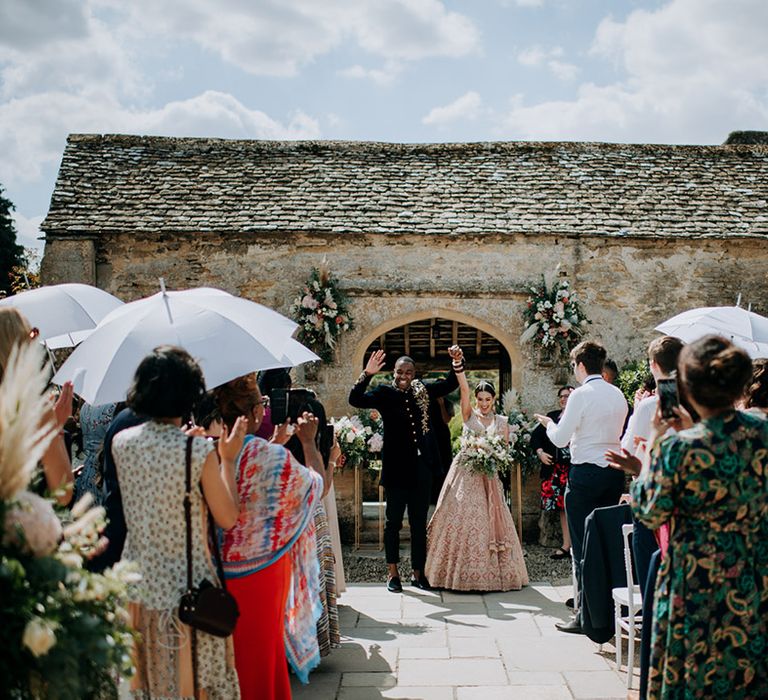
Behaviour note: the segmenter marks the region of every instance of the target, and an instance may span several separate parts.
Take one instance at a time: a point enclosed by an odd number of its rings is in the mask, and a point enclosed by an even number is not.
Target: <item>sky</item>
[[[401,142],[525,141],[585,141],[717,144],[737,129],[768,130],[768,0],[128,0],[0,0],[0,184],[17,209],[15,219],[21,244],[41,248],[38,227],[46,213],[68,133],[117,133],[257,139],[329,139]]]

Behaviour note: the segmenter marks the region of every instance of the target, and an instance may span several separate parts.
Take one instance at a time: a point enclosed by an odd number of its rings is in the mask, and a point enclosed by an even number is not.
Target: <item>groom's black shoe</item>
[[[577,634],[585,634],[585,633],[580,624],[579,619],[576,617],[566,623],[556,623],[556,628],[563,632]]]
[[[422,590],[428,591],[433,589],[432,588],[426,576],[422,575],[418,578],[413,578],[411,581],[411,585]]]
[[[403,590],[400,578],[397,576],[393,576],[388,579],[387,584],[387,590],[394,593],[402,593]]]

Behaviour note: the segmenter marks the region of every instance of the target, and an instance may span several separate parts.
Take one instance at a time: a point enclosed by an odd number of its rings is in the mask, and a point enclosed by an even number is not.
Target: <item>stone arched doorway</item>
[[[505,333],[483,320],[453,310],[441,308],[428,311],[415,312],[389,320],[374,328],[358,341],[353,361],[355,367],[363,367],[373,351],[383,348],[387,354],[387,370],[391,370],[393,361],[401,355],[410,355],[415,361],[420,373],[439,372],[445,371],[448,366],[447,347],[459,343],[463,348],[469,369],[498,371],[499,381],[499,395],[511,387],[519,389],[521,361],[517,344]]]

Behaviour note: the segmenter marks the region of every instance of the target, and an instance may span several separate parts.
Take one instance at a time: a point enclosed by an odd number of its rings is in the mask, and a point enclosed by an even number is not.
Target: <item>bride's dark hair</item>
[[[475,397],[481,392],[485,392],[490,393],[494,398],[496,395],[496,391],[494,385],[490,381],[484,380],[480,380],[474,389],[474,393]]]

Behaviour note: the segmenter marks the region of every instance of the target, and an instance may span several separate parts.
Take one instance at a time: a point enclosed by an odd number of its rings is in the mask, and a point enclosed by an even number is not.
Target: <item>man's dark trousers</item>
[[[582,588],[582,566],[585,519],[597,508],[617,505],[623,492],[625,479],[623,472],[607,467],[601,467],[594,464],[582,463],[571,465],[565,497],[566,517],[571,538],[576,577],[580,599]]]
[[[408,487],[398,486],[385,486],[386,502],[386,522],[384,532],[384,541],[387,564],[398,564],[400,557],[399,547],[400,543],[400,533],[405,510],[407,506],[411,540],[411,564],[413,569],[423,573],[426,557],[426,528],[431,489],[431,472],[428,464],[421,459],[414,468],[415,472],[412,485]]]

